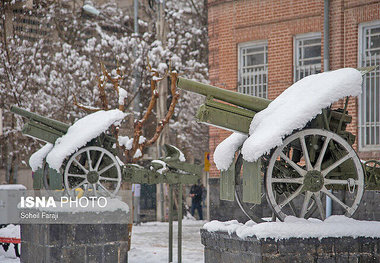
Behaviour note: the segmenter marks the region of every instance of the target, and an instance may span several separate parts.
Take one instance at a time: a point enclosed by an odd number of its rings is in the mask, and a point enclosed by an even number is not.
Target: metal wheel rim
[[[72,189],[78,188],[84,186],[85,188],[85,195],[89,194],[89,189],[92,189],[92,193],[96,196],[100,195],[111,196],[115,196],[119,189],[121,184],[121,171],[120,166],[117,160],[113,154],[107,150],[103,148],[96,146],[87,146],[89,147],[84,147],[72,155],[68,161],[65,168],[64,175],[64,179],[65,187],[70,196],[75,196]],[[69,173],[69,169],[74,161],[81,168],[85,175],[79,174],[74,175]],[[88,173],[94,171],[99,173],[99,178],[97,182],[92,184],[88,181]],[[107,171],[113,167],[115,167],[117,171],[117,178],[105,177],[100,176]],[[84,168],[76,159],[76,158],[84,153],[86,153],[86,160],[88,163],[89,169]],[[100,179],[101,180],[116,182],[116,186],[114,190],[109,191],[105,186],[100,183]],[[69,177],[74,177],[83,178],[84,180],[73,188],[70,187]],[[92,164],[92,160],[88,162],[90,155],[89,155],[91,151],[95,151],[100,152],[100,157],[96,160],[95,164]],[[100,165],[104,157],[105,155],[112,160],[112,163],[99,171]]]
[[[240,177],[241,170],[243,163],[243,157],[241,153],[239,151],[238,156],[235,165],[235,198],[240,208],[245,215],[251,220],[257,223],[267,222],[266,221],[255,214],[254,209],[259,204],[256,204],[246,203],[241,200],[243,200],[242,196],[243,192],[242,185],[242,180]],[[266,198],[263,198],[265,194],[263,192],[262,197],[262,201],[266,202]]]
[[[261,223],[266,222],[266,221],[259,217],[254,215],[254,213],[249,211],[252,209],[257,205],[253,203],[251,208],[245,207],[247,206],[242,200],[239,190],[235,189],[235,197],[238,204],[243,213],[251,220],[257,223]]]
[[[238,189],[239,187],[241,188],[241,185],[236,185],[235,190],[235,197],[238,204],[243,213],[251,220],[257,223],[269,222],[267,221],[269,220],[263,220],[265,219],[259,217],[254,214],[253,209],[259,204],[250,204],[250,208],[249,205],[242,201],[242,189]],[[309,210],[305,216],[305,218],[309,218],[312,214],[317,208],[315,204],[316,203],[312,203]],[[263,202],[267,202],[266,194],[264,192],[261,197],[261,204],[263,204]],[[274,217],[273,213],[271,221],[275,221],[276,216]],[[271,206],[269,203],[267,204]]]
[[[242,197],[243,195],[242,179],[240,177],[240,173],[242,165],[242,156],[240,153],[238,156],[238,160],[241,158],[240,162],[236,161],[235,172],[235,197],[238,204],[243,213],[251,220],[257,223],[269,222],[267,221],[269,220],[264,220],[264,219],[257,216],[254,210],[257,206],[264,205],[266,202],[270,207],[270,205],[267,200],[265,192],[265,190],[263,194],[262,192],[261,200],[261,204],[256,204],[248,203],[244,202]],[[313,207],[314,204],[311,204],[311,208],[309,212],[307,213],[305,217],[307,218],[311,216],[311,214],[315,211],[316,207],[316,206]],[[276,220],[276,216],[273,212],[271,216],[271,221],[275,221]],[[265,185],[265,180],[264,183]]]
[[[48,170],[48,165],[45,161],[44,165],[43,174],[43,185],[45,190],[51,190],[50,187],[48,180],[48,175],[49,177]]]
[[[271,208],[278,218],[283,221],[287,215],[282,210],[287,204],[288,199],[291,201],[302,193],[303,182],[301,183],[299,188],[288,198],[283,202],[278,205],[273,194],[272,184],[275,183],[273,179],[279,183],[282,181],[277,178],[272,178],[273,169],[276,161],[286,146],[297,139],[299,139],[302,147],[302,153],[304,153],[306,145],[305,142],[305,136],[312,135],[317,135],[325,137],[325,141],[321,151],[323,151],[322,157],[318,157],[316,164],[313,167],[309,161],[305,160],[306,164],[306,170],[303,169],[288,158],[288,162],[300,175],[303,173],[314,170],[320,171],[324,178],[323,188],[317,192],[306,191],[305,196],[299,217],[304,217],[307,208],[310,201],[312,198],[316,202],[321,219],[324,220],[325,218],[322,201],[322,194],[329,196],[332,200],[333,204],[338,204],[346,210],[344,215],[349,217],[353,215],[359,206],[364,190],[364,175],[363,168],[357,155],[353,148],[340,136],[332,132],[320,129],[307,129],[295,133],[285,139],[282,145],[275,150],[271,157],[265,177],[265,189],[268,202]],[[326,185],[331,184],[339,184],[344,185],[344,180],[338,180],[326,179],[326,176],[345,161],[351,159],[355,166],[357,179],[355,180],[356,194],[355,198],[351,206],[348,206],[327,190]],[[321,171],[321,165],[324,157],[330,140],[332,140],[340,144],[348,153],[340,159]],[[292,181],[301,181],[298,177],[297,179]],[[281,158],[285,160],[283,154],[282,153]],[[305,159],[310,157],[308,152],[308,155]],[[346,180],[348,185],[349,185],[348,180]]]

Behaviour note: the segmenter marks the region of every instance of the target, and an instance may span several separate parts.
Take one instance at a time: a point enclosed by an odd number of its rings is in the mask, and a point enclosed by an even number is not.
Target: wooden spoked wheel
[[[254,222],[259,223],[271,221],[276,221],[276,216],[269,207],[270,212],[266,208],[268,205],[265,192],[261,194],[261,204],[256,204],[245,202],[243,200],[243,180],[241,172],[243,160],[243,156],[239,153],[236,161],[235,168],[235,197],[238,204],[240,208],[247,217]],[[316,206],[314,201],[312,200],[309,205],[310,207],[305,217],[308,218],[316,210]],[[293,205],[293,203],[290,204]]]
[[[64,176],[64,180],[65,188],[68,192],[70,196],[75,196],[75,189],[81,188],[84,192],[84,196],[115,196],[119,189],[121,182],[121,171],[120,166],[116,158],[112,153],[105,149],[97,146],[88,146],[82,148],[71,156],[65,167]]]
[[[335,213],[351,217],[357,209],[364,191],[364,174],[361,162],[353,148],[340,136],[332,132],[320,129],[307,129],[295,133],[285,139],[282,146],[276,148],[270,158],[265,177],[265,188],[267,200],[275,215],[282,221],[289,215],[305,218],[312,216],[324,220],[325,218],[326,195],[331,198]],[[315,212],[312,210],[316,207]]]

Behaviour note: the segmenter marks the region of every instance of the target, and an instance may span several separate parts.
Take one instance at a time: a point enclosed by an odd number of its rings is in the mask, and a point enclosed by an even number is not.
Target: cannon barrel
[[[24,109],[14,106],[12,106],[11,109],[12,112],[19,115],[34,121],[45,125],[48,127],[63,133],[66,133],[70,125],[67,124],[62,122],[45,117],[39,115],[28,111]]]
[[[179,77],[177,81],[177,85],[179,88],[206,96],[210,96],[216,99],[233,104],[237,106],[251,110],[255,112],[259,112],[267,107],[271,101],[267,99],[240,93],[224,89],[194,81]]]

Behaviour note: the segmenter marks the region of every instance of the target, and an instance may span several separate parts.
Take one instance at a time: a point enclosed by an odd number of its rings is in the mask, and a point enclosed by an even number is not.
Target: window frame
[[[365,93],[364,80],[362,87],[362,92],[358,98],[358,106],[357,110],[358,118],[357,132],[358,142],[358,147],[359,151],[363,152],[380,151],[380,142],[378,146],[377,144],[371,145],[364,145],[362,139],[362,126],[366,125],[362,123],[362,97]],[[369,21],[371,22],[360,23],[358,27],[358,49],[357,63],[358,67],[362,67],[364,50],[365,50],[364,35],[364,31],[369,28],[380,28],[380,20]],[[380,92],[380,86],[377,90],[378,96]],[[379,69],[376,68],[378,76],[379,76]],[[380,85],[375,80],[375,84]],[[380,60],[379,58],[378,64],[380,64]],[[378,135],[380,138],[380,131]],[[379,57],[380,55],[380,49],[379,51]],[[376,136],[375,139],[376,142]],[[376,127],[375,130],[376,132]]]
[[[299,48],[298,41],[301,40],[310,40],[320,38],[321,40],[321,44],[320,42],[321,48],[321,53],[320,58],[319,69],[321,72],[322,68],[321,69],[322,61],[322,37],[321,32],[307,32],[309,33],[298,34],[293,37],[293,81],[295,82],[301,79],[297,79],[297,68],[301,66],[299,65],[298,64],[298,46]],[[315,65],[317,64],[313,64],[311,65]]]
[[[241,93],[256,96],[267,99],[268,97],[268,41],[266,40],[257,40],[259,41],[254,41],[239,43],[237,47],[238,51],[238,72],[237,91]],[[253,94],[248,93],[244,93],[241,91],[242,87],[241,80],[242,82],[242,69],[243,55],[242,50],[246,48],[254,48],[256,47],[263,47],[264,49],[264,53],[266,50],[266,57],[264,54],[264,65],[264,69],[266,77],[266,80],[265,91],[263,90],[262,92],[264,96],[258,96],[258,94],[253,95]]]

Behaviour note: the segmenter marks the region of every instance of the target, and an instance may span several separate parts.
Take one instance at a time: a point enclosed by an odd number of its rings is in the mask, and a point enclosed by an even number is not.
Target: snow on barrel
[[[249,136],[247,140],[243,140],[244,136],[235,133],[219,144],[214,153],[214,160],[218,169],[223,170],[227,170],[234,158],[235,150],[243,143],[242,151],[243,157],[246,161],[255,161],[263,155],[270,152],[270,150],[282,144],[284,138],[295,130],[303,128],[308,122],[322,112],[322,110],[338,100],[348,96],[358,96],[362,90],[362,74],[358,70],[351,68],[345,68],[337,70],[321,73],[308,76],[296,82],[270,103],[268,107],[255,115],[250,126]]]

